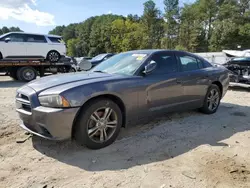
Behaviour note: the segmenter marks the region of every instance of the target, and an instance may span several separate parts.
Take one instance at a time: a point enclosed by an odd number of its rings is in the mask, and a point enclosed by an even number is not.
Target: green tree
[[[141,23],[143,30],[143,34],[142,32],[143,38],[140,48],[144,49],[159,48],[160,48],[161,42],[161,37],[162,39],[164,33],[163,22],[163,18],[162,18],[160,10],[157,8],[156,9],[156,5],[153,0],[149,0],[144,3],[144,11],[141,19]]]
[[[170,49],[174,49],[178,42],[179,30],[179,23],[178,25],[179,17],[179,0],[164,0],[165,10],[165,37],[163,38],[162,47],[165,48]]]
[[[164,17],[157,7],[153,0],[149,0],[144,3],[144,9],[142,17],[130,14],[126,17],[111,14],[91,17],[82,22],[65,26],[58,26],[49,33],[63,36],[68,46],[68,54],[76,56],[93,56],[100,53],[111,52],[120,52],[139,49],[162,48],[186,50],[194,52],[220,51],[223,49],[236,49],[239,44],[244,48],[250,48],[250,0],[197,0],[190,4],[184,4],[181,8],[178,0],[163,0],[165,10]],[[16,28],[10,28],[4,27],[0,32],[1,33],[9,32],[11,30],[16,30]]]
[[[83,55],[82,52],[82,51],[79,39],[77,38],[73,39],[69,39],[67,42],[67,48],[68,46],[67,55],[70,56],[79,57]]]
[[[142,34],[142,32],[140,23],[131,21],[132,20],[128,18],[127,20],[122,19],[118,19],[113,22],[112,25],[112,30],[111,41],[115,51],[118,52],[133,50],[139,49],[141,44],[142,38],[141,32]]]
[[[85,21],[79,24],[76,28],[76,34],[79,40],[79,45],[81,49],[82,55],[87,57],[90,50],[91,45],[90,44],[90,36],[89,38],[92,28],[92,26],[97,17],[90,17]]]
[[[0,35],[10,32],[24,32],[18,27],[11,27],[9,28],[5,26],[1,29],[0,27]]]
[[[64,25],[62,26],[57,26],[52,30],[48,33],[51,34],[62,36],[63,34],[63,32],[66,27]]]
[[[1,29],[2,33],[2,34],[10,32],[9,28],[5,26]]]
[[[65,28],[63,31],[62,35],[65,42],[66,42],[70,39],[73,39],[77,37],[76,34],[76,26],[79,24],[71,24],[66,27]]]

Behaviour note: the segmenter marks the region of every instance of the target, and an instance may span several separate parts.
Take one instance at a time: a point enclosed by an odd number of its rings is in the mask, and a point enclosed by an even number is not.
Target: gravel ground
[[[170,114],[156,119],[145,125],[140,125],[127,129],[123,129],[119,138],[113,145],[100,150],[94,151],[78,146],[73,142],[55,142],[44,140],[34,136],[21,143],[16,142],[28,137],[22,129],[18,127],[19,120],[15,110],[14,98],[16,89],[23,84],[13,81],[6,77],[1,75],[0,80],[0,187],[16,187],[20,188],[33,187],[43,188],[72,187],[84,187],[88,188],[95,187],[121,187],[132,188],[136,187],[149,188],[180,188],[185,187],[196,188],[223,188],[250,187],[250,117],[250,92],[245,90],[229,90],[222,102],[221,106],[215,115],[205,115],[195,111]]]

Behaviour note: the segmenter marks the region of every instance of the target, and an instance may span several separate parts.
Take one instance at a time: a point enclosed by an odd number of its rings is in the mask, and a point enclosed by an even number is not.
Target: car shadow
[[[26,83],[24,82],[22,82],[9,79],[10,80],[4,80],[2,81],[1,79],[0,84],[0,88],[17,88],[22,86]]]
[[[146,124],[123,129],[117,141],[113,144],[105,148],[98,150],[90,150],[71,141],[59,142],[48,141],[35,136],[32,139],[33,145],[36,150],[47,156],[69,165],[75,166],[88,171],[93,171],[116,170],[127,169],[139,165],[147,164],[170,159],[183,154],[202,145],[221,146],[227,147],[227,144],[223,143],[223,140],[227,139],[239,132],[249,130],[249,126],[246,122],[250,115],[250,108],[246,106],[241,106],[228,103],[222,103],[217,113],[212,115],[205,115],[195,111],[178,113],[174,113],[159,117],[152,121]]]

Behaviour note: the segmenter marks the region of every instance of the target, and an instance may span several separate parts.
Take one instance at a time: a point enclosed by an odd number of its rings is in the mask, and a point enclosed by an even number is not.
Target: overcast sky
[[[143,3],[147,0],[0,0],[0,27],[5,26],[11,27],[12,26],[18,26],[23,30],[27,32],[46,33],[57,25],[67,25],[71,23],[75,23],[80,22],[86,19],[91,16],[111,13],[120,15],[137,14],[141,15],[143,11]],[[154,1],[159,9],[164,10],[163,0],[156,0]],[[181,3],[190,3],[195,0],[181,0]]]

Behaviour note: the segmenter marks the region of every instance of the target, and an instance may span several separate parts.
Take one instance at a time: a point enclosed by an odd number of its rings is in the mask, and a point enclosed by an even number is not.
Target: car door
[[[16,33],[12,33],[8,35],[7,35],[3,38],[1,40],[3,43],[3,53],[2,51],[3,57],[7,58],[11,58],[22,57],[26,56],[26,51],[25,38],[23,34]],[[4,41],[9,38],[10,40],[8,41]]]
[[[174,110],[174,108],[181,104],[182,101],[183,91],[182,85],[178,81],[178,74],[179,68],[175,57],[172,52],[159,52],[155,54],[148,60],[149,62],[154,61],[157,63],[156,69],[150,74],[143,77],[141,84],[145,86],[144,90],[145,88],[146,107],[149,112],[161,111]],[[144,96],[139,96],[139,100],[144,100]]]
[[[195,105],[199,106],[203,103],[204,95],[205,97],[207,91],[207,87],[209,84],[209,77],[208,72],[204,69],[202,61],[197,57],[191,54],[183,52],[175,52],[176,56],[179,62],[181,69],[180,78],[179,76],[179,81],[182,84],[184,91],[183,101],[187,104],[186,105],[190,104],[191,106]]]
[[[44,35],[33,35],[30,34],[26,35],[27,55],[27,56],[32,57],[41,57],[46,58],[47,53],[51,50],[47,49],[49,48],[47,41]]]

